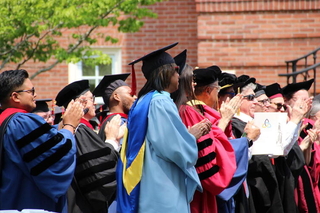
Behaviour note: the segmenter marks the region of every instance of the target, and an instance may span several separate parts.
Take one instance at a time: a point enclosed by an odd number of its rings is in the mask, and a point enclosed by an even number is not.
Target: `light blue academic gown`
[[[146,137],[146,142],[145,157],[141,182],[139,201],[139,213],[186,213],[190,212],[190,202],[192,201],[195,190],[202,190],[198,175],[194,167],[198,157],[198,151],[195,138],[190,134],[179,116],[176,106],[170,97],[170,94],[166,92],[159,93],[155,92],[150,104],[148,119],[148,125]]]

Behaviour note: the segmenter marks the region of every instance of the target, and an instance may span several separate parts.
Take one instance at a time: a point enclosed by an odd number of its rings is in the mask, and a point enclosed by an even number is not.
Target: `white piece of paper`
[[[254,124],[260,128],[261,134],[257,140],[253,142],[251,149],[253,155],[283,155],[283,145],[285,141],[283,134],[285,133],[286,129],[287,113],[280,113],[264,112],[260,113],[254,113]]]

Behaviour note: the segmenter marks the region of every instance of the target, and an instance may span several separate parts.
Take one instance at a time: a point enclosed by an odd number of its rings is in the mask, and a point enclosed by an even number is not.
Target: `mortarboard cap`
[[[238,93],[238,87],[240,90],[251,83],[255,84],[256,83],[256,79],[254,78],[249,77],[251,76],[246,75],[242,75],[237,78],[237,82],[233,85],[235,93]]]
[[[36,102],[36,107],[37,108],[33,109],[32,113],[39,112],[47,112],[49,111],[49,107],[47,103],[48,102],[52,101],[52,99],[37,99]]]
[[[273,83],[275,84],[268,85],[266,86],[265,91],[266,95],[271,99],[278,97],[283,97],[281,91],[282,93],[280,85],[277,83]]]
[[[90,89],[88,80],[79,80],[81,81],[76,81],[71,83],[63,88],[57,95],[55,101],[56,99],[56,105],[60,106],[64,106],[66,108],[69,103],[71,100],[76,98],[85,93]]]
[[[265,94],[265,90],[266,86],[262,85],[257,83],[256,85],[256,89],[254,90],[255,94],[255,96],[256,98],[264,94]]]
[[[231,87],[237,80],[237,79],[236,75],[230,73],[224,72],[219,76],[219,86],[221,86],[221,90],[224,89]]]
[[[122,86],[128,86],[128,84],[124,82],[130,74],[131,73],[122,73],[124,74],[105,75],[103,78],[94,90],[93,93],[94,96],[98,97],[102,96],[105,104],[108,105],[109,103],[110,97],[113,92],[118,88]]]
[[[174,63],[176,63],[175,62],[171,55],[165,52],[167,50],[172,48],[178,44],[178,42],[172,44],[152,52],[138,59],[133,61],[134,62],[129,63],[129,65],[134,65],[134,64],[139,62],[142,61],[142,67],[141,69],[146,79],[149,79],[154,70],[155,70],[163,65]]]
[[[221,75],[221,71],[219,67],[217,66],[209,66],[211,67],[197,69],[193,71],[195,78],[195,82],[198,84],[195,86],[204,86],[209,85],[212,83],[213,83],[218,80],[219,76]]]
[[[186,64],[187,55],[187,51],[186,49],[180,53],[176,56],[174,58],[175,63],[179,66],[179,75],[180,75],[184,68]]]
[[[285,95],[299,91],[299,90],[303,90],[303,89],[308,91],[313,83],[314,81],[314,79],[310,79],[310,80],[302,82],[297,83],[293,83],[289,84],[283,88],[282,89],[282,94]]]

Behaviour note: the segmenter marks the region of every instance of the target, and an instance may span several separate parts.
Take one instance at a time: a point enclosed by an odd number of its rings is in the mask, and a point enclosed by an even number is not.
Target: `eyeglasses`
[[[263,105],[267,105],[265,104],[270,103],[270,99],[264,99],[262,100],[258,100],[258,102],[262,103]]]
[[[254,94],[250,94],[250,95],[243,96],[243,98],[245,98],[249,100],[249,101],[253,101],[255,99],[255,95]]]
[[[217,90],[217,92],[219,92],[221,87],[217,85],[210,85],[212,86],[208,86],[206,87],[210,89],[207,90],[207,92],[209,95],[213,90],[215,87]]]
[[[34,96],[35,92],[35,88],[33,86],[33,88],[28,90],[24,90],[12,91],[17,93],[24,92],[31,93],[32,96]]]
[[[217,86],[213,85],[212,87],[217,89],[217,92],[219,92],[221,88],[221,86]]]
[[[88,99],[94,103],[95,101],[95,96],[91,96],[93,97],[89,97],[86,99],[82,99],[79,101],[84,102],[88,101]]]
[[[272,104],[276,105],[277,106],[277,110],[281,110],[282,106],[283,107],[285,111],[287,108],[288,107],[284,104],[280,103],[269,102]]]

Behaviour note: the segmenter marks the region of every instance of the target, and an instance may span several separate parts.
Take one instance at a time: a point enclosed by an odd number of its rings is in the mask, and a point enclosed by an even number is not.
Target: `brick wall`
[[[125,36],[126,42],[124,42],[123,51],[123,72],[130,72],[131,68],[126,65],[133,60],[138,58],[152,51],[175,42],[180,42],[177,46],[167,51],[173,56],[174,56],[186,49],[187,49],[188,61],[186,62],[193,66],[197,66],[198,63],[197,58],[198,51],[197,50],[198,41],[197,36],[197,18],[196,5],[194,0],[172,0],[159,3],[149,7],[158,14],[158,19],[146,19],[145,23],[140,32],[132,34],[126,34]],[[137,80],[138,88],[138,92],[145,82],[142,72],[140,70],[142,64],[141,62],[135,65],[138,81]]]
[[[198,62],[199,66],[208,66],[213,64],[217,64],[223,69],[234,70],[239,74],[246,74],[256,77],[261,84],[270,84],[278,81],[283,87],[286,83],[286,77],[278,77],[278,73],[286,73],[285,60],[291,60],[306,54],[320,46],[320,15],[319,11],[320,7],[319,1],[254,1],[239,1],[196,0],[197,4],[198,20],[198,37],[199,41],[198,50]],[[317,81],[317,92],[320,92],[320,81]],[[311,63],[312,59],[307,62]]]
[[[305,1],[289,0],[274,1],[266,0],[254,0],[250,1],[236,0],[168,0],[148,7],[158,14],[158,19],[145,18],[145,24],[138,33],[124,34],[118,33],[114,27],[99,29],[99,32],[119,37],[119,44],[109,44],[100,39],[96,46],[103,47],[120,47],[122,51],[122,72],[131,72],[131,68],[128,63],[154,50],[179,40],[179,45],[168,51],[173,56],[188,48],[188,63],[194,67],[203,67],[215,64],[219,66],[224,70],[235,70],[238,75],[245,74],[256,77],[261,84],[270,84],[278,81],[283,87],[286,81],[285,77],[278,77],[278,73],[286,73],[285,61],[297,58],[315,49],[320,46],[320,5],[318,0],[309,0]],[[36,77],[33,82],[37,89],[38,98],[48,98],[55,97],[58,91],[68,83],[68,65],[64,63],[57,66],[52,70]],[[141,62],[135,66],[137,75],[138,91],[144,84],[145,80],[140,70]],[[35,70],[44,65],[40,63],[35,64],[30,62],[25,68],[32,74]],[[70,37],[65,37],[61,42],[67,42]],[[318,84],[317,92],[320,93],[320,80]],[[127,82],[131,83],[131,76]]]

